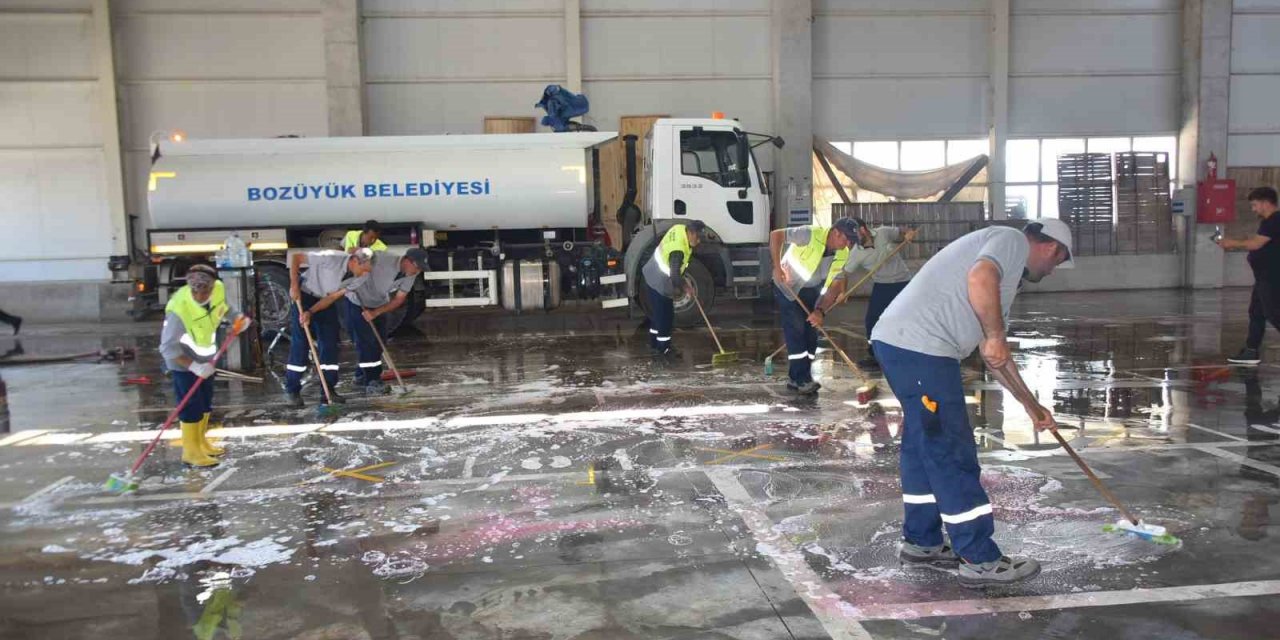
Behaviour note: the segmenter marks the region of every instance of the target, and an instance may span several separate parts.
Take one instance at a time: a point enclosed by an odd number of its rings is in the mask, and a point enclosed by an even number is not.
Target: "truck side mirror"
[[[750,184],[750,148],[746,134],[739,131],[737,149],[738,154],[737,163],[739,184]]]
[[[785,146],[785,142],[783,138],[774,136],[771,141],[773,145],[777,148],[781,149]]]

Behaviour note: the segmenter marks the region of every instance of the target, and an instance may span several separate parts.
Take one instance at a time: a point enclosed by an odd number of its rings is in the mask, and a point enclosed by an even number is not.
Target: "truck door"
[[[678,145],[674,145],[672,201],[669,205],[673,220],[698,219],[706,223],[728,244],[761,243],[761,234],[757,227],[762,221],[766,230],[769,213],[756,203],[763,194],[753,193],[749,151],[741,133],[730,127],[718,128],[695,126],[677,128]]]

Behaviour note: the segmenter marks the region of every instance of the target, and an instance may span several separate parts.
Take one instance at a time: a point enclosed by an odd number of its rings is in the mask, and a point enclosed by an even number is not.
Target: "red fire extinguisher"
[[[1197,223],[1220,224],[1233,222],[1236,217],[1236,185],[1234,179],[1219,179],[1217,173],[1217,162],[1216,155],[1211,154],[1206,164],[1207,172],[1205,180],[1197,184]]]

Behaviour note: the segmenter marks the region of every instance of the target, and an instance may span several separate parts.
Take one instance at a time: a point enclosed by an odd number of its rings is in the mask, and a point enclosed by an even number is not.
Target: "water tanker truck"
[[[390,252],[423,245],[430,253],[431,265],[406,306],[410,319],[425,309],[501,307],[513,312],[550,309],[569,304],[611,309],[628,307],[632,299],[647,303],[640,271],[668,227],[693,218],[708,224],[708,238],[698,248],[687,274],[705,307],[713,307],[718,291],[754,298],[768,276],[767,240],[771,218],[768,196],[746,134],[734,120],[716,119],[659,119],[642,144],[648,196],[645,211],[636,206],[636,154],[627,153],[627,196],[617,212],[601,212],[599,147],[617,137],[610,132],[372,137],[244,139],[164,141],[154,145],[147,197],[152,222],[146,236],[150,262],[136,288],[135,317],[164,304],[169,291],[182,284],[187,266],[210,258],[233,232],[246,242],[252,254],[259,309],[265,328],[284,326],[288,310],[286,259],[289,252],[338,247],[342,235],[371,219],[379,220]],[[622,227],[624,252],[611,248],[602,220],[614,215]],[[691,299],[678,302],[678,319],[690,323],[698,318]],[[628,136],[627,151],[640,142]]]

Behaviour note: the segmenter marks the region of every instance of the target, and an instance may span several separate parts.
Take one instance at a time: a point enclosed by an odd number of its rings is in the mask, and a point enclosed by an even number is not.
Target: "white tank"
[[[432,231],[584,227],[591,207],[590,148],[615,138],[615,132],[539,134],[226,140],[200,140],[162,143],[150,174],[148,200],[153,229],[184,229],[354,225],[371,218],[386,223],[420,223]]]

